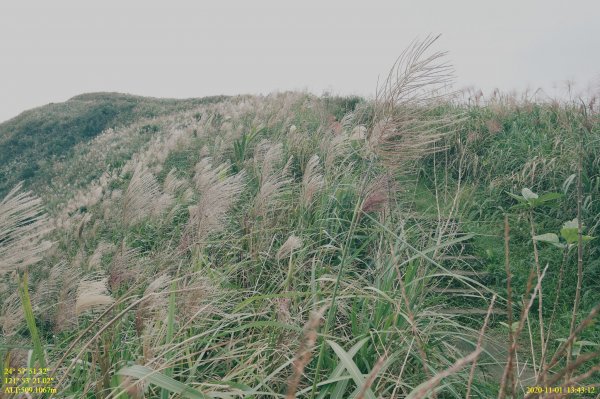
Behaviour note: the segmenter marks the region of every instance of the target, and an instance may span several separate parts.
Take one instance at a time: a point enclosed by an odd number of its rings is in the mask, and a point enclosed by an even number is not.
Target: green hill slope
[[[106,129],[125,126],[144,118],[153,118],[170,113],[190,109],[203,103],[220,100],[221,97],[179,100],[150,98],[116,93],[89,93],[74,97],[64,103],[54,103],[23,112],[16,117],[0,124],[0,197],[20,180],[30,182],[45,174],[44,166],[53,160],[60,159],[68,155],[73,146],[91,139]]]

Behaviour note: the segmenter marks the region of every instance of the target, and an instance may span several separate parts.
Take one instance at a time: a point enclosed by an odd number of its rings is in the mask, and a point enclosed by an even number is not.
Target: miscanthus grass
[[[400,56],[372,100],[292,93],[234,97],[156,119],[151,136],[138,130],[146,124],[107,132],[74,153],[71,165],[57,164],[64,173],[53,178],[54,187],[68,190],[54,196],[41,189],[51,215],[47,216],[43,200],[17,186],[0,203],[0,328],[0,356],[7,367],[48,366],[59,397],[82,398],[511,398],[527,396],[527,386],[597,385],[600,336],[594,326],[598,316],[598,252],[595,239],[600,221],[598,161],[600,157],[597,103],[552,104],[494,94],[490,99],[473,92],[471,104],[459,103],[460,96],[449,89],[453,73],[444,53],[434,51],[435,37],[416,42]],[[89,182],[73,177],[88,163],[105,171]]]

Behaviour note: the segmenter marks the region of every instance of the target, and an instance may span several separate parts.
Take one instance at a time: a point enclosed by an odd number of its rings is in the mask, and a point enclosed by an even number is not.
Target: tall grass
[[[103,164],[110,171],[65,202],[52,215],[56,245],[36,264],[46,247],[27,247],[31,241],[39,245],[47,226],[40,224],[41,202],[11,192],[0,208],[0,225],[19,203],[15,198],[30,201],[32,213],[11,225],[9,239],[0,238],[0,249],[12,255],[0,265],[8,272],[29,269],[31,299],[2,293],[2,354],[5,364],[23,365],[29,348],[52,369],[56,387],[63,397],[148,398],[402,398],[523,397],[527,386],[597,385],[599,333],[591,327],[598,317],[600,299],[591,281],[599,274],[598,252],[594,245],[599,224],[597,156],[599,152],[597,114],[583,113],[579,107],[495,102],[484,107],[456,105],[443,89],[452,71],[440,53],[430,53],[434,38],[413,44],[395,65],[373,101],[351,101],[292,93],[236,98],[202,106],[193,112],[171,115],[147,146],[132,151],[132,158],[117,165]],[[93,154],[111,152],[108,139],[97,138]],[[33,252],[17,262],[16,243]]]

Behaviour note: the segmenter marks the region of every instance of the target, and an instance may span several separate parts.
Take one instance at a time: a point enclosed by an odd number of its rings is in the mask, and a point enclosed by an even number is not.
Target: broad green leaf
[[[533,237],[533,240],[541,242],[543,242],[551,244],[559,248],[564,248],[565,246],[564,244],[560,242],[559,238],[556,234],[552,233],[544,233],[546,234],[538,235]]]
[[[556,234],[552,233],[547,233],[539,235],[533,237],[534,240],[543,242],[552,243],[560,243],[559,238]]]
[[[599,346],[599,344],[589,341],[584,340],[582,341],[577,341],[574,343],[575,345],[586,346]]]
[[[532,200],[538,199],[538,195],[532,191],[528,188],[523,188],[521,193],[524,199],[525,198],[529,203]]]
[[[551,201],[562,198],[564,194],[552,192],[551,193],[547,193],[540,196],[537,200],[537,202],[542,203],[548,202]]]
[[[578,227],[578,220],[576,217],[574,220],[568,221],[563,224],[563,228],[572,228],[577,229]]]
[[[571,221],[566,221],[560,231],[561,236],[566,240],[568,244],[575,244],[578,240],[578,222],[577,217]]]
[[[564,223],[562,228],[560,232],[562,237],[566,240],[568,244],[574,244],[578,242],[578,222],[577,217],[571,221],[568,221]],[[587,242],[593,240],[595,237],[587,235],[582,235],[582,241]]]
[[[146,381],[168,391],[179,394],[183,397],[191,399],[211,399],[211,397],[174,379],[152,369],[139,365],[134,365],[132,366],[123,368],[116,373],[119,375],[123,375]]]

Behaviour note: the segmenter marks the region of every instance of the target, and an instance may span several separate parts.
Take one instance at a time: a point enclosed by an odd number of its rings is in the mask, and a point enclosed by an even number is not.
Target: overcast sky
[[[210,2],[174,0],[164,1],[121,0],[83,1],[79,0],[27,1],[3,1],[0,8],[0,121],[13,117],[24,110],[51,102],[60,102],[83,92],[114,91],[150,96],[183,98],[222,94],[266,93],[290,89],[373,96],[378,76],[384,75],[400,52],[414,39],[432,34],[442,34],[435,49],[449,51],[449,60],[456,66],[457,88],[473,85],[488,92],[496,87],[506,90],[544,87],[548,91],[562,90],[565,80],[573,80],[583,89],[590,84],[597,84],[600,77],[600,1],[560,0],[497,0],[345,1],[222,0]]]

